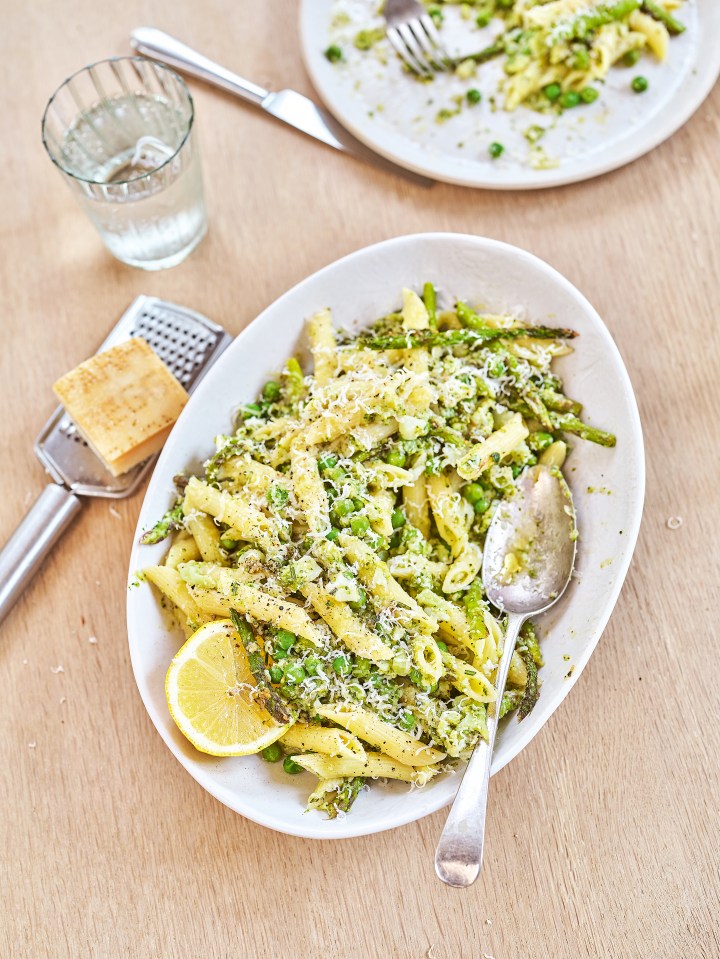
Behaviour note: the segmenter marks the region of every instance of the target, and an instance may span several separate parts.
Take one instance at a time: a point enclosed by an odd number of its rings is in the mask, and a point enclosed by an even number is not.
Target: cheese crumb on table
[[[118,476],[160,450],[189,397],[186,391],[144,339],[138,337],[133,338],[89,359],[54,383],[53,390],[82,435],[113,475]]]

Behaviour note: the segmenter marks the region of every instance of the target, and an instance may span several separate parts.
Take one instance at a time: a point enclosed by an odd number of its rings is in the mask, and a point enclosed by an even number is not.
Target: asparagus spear
[[[237,610],[231,609],[230,617],[239,635],[247,654],[249,668],[253,675],[256,685],[255,701],[264,709],[278,722],[284,724],[289,722],[292,718],[283,701],[271,685],[269,674],[265,667],[264,657],[250,627],[244,617]]]
[[[424,284],[423,293],[423,299],[428,315],[429,326],[431,330],[437,330],[436,292],[433,284],[429,282]]]
[[[678,35],[685,31],[686,27],[661,6],[653,0],[645,0],[642,4],[642,9],[653,18],[663,23],[670,34]]]
[[[321,792],[317,791],[311,798],[310,804],[313,808],[326,812],[330,819],[336,818],[339,812],[346,813],[350,808],[365,783],[365,779],[361,777],[345,778],[332,788]]]
[[[471,344],[508,338],[521,337],[544,339],[573,338],[578,334],[568,329],[544,327],[538,326],[506,329],[496,328],[487,328],[451,330],[440,332],[429,330],[408,331],[401,334],[377,337],[360,338],[357,342],[358,347],[376,350],[384,350],[441,347],[451,347],[467,343]]]
[[[457,66],[458,64],[467,60],[471,60],[479,64],[486,62],[505,52],[505,45],[504,38],[501,36],[495,40],[492,44],[484,48],[476,53],[463,56],[452,61],[453,66]]]
[[[543,401],[539,391],[531,382],[520,383],[516,381],[517,387],[520,394],[525,401],[533,416],[536,419],[548,430],[552,430],[553,426],[548,409]]]
[[[518,651],[522,654],[525,649],[532,658],[538,669],[544,665],[542,653],[540,647],[534,627],[530,621],[526,621],[521,628]]]
[[[456,305],[456,314],[463,327],[473,330],[482,330],[487,328],[478,314],[469,307],[463,301],[458,301]]]
[[[527,649],[519,652],[524,661],[527,669],[527,680],[523,697],[518,710],[518,720],[521,721],[531,712],[535,705],[539,695],[538,672],[536,664],[531,653]]]
[[[586,440],[607,447],[613,447],[617,444],[615,435],[594,427],[589,426],[573,415],[562,415],[551,412],[549,416],[553,429],[575,434]]]
[[[598,4],[592,12],[582,14],[550,31],[553,44],[561,42],[586,39],[590,33],[611,22],[623,19],[635,10],[640,8],[642,0],[619,0],[619,2]]]
[[[563,394],[556,391],[548,387],[543,387],[540,391],[540,396],[547,409],[558,412],[571,413],[577,416],[582,412],[582,404],[567,397]]]
[[[523,694],[518,690],[509,690],[504,693],[502,697],[499,716],[500,720],[508,713],[518,708],[523,698]]]
[[[182,504],[179,503],[164,514],[162,518],[149,530],[142,535],[140,542],[144,545],[153,545],[163,540],[173,531],[178,529],[182,526],[184,515],[182,509]]]

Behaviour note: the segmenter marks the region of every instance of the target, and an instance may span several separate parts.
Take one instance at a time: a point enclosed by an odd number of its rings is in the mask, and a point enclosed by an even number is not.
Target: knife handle
[[[182,72],[222,88],[256,105],[260,105],[269,96],[269,91],[235,74],[189,47],[174,37],[158,29],[150,27],[140,27],[133,31],[131,37],[131,45],[138,53],[169,65]]]

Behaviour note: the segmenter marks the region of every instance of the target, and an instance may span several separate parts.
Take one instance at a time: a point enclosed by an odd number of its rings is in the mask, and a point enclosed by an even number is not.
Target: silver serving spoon
[[[563,593],[570,579],[575,558],[576,526],[571,494],[558,469],[536,466],[523,472],[516,483],[514,494],[500,504],[488,530],[484,550],[482,575],[485,591],[491,603],[508,615],[503,651],[497,672],[497,702],[488,718],[489,743],[481,740],[473,753],[462,780],[436,850],[435,867],[438,877],[450,886],[467,887],[477,879],[482,864],[487,798],[493,751],[498,723],[497,716],[512,656],[521,626],[528,617],[548,609]]]

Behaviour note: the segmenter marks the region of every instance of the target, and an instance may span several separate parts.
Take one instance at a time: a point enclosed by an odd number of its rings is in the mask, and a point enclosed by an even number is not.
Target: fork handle
[[[436,850],[435,867],[437,876],[448,885],[459,887],[468,887],[477,879],[482,864],[488,791],[494,745],[498,724],[498,716],[512,656],[521,626],[527,617],[519,614],[509,614],[502,656],[497,670],[495,715],[488,718],[488,743],[481,739],[471,758],[459,787]]]
[[[45,488],[0,552],[0,624],[2,622],[26,586],[40,567],[44,560],[81,508],[82,504],[79,498],[59,484],[52,483]]]
[[[178,40],[174,37],[158,29],[150,27],[138,27],[131,33],[131,45],[138,53],[169,65],[182,72],[226,90],[255,105],[260,105],[269,96],[269,91],[234,73]]]

